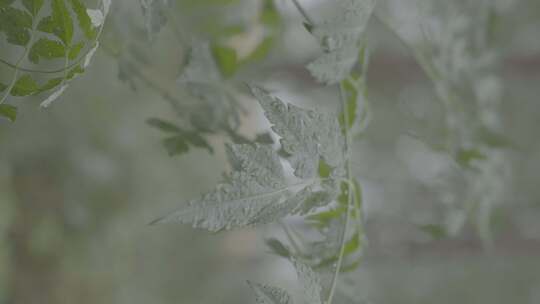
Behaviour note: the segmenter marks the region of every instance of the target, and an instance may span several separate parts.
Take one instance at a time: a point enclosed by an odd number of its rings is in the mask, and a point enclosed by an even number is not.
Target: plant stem
[[[311,18],[304,9],[298,1],[299,0],[292,0],[293,3],[300,13],[308,23],[313,24],[313,20]]]
[[[348,128],[349,124],[349,117],[347,104],[344,89],[341,82],[339,85],[339,94],[343,109],[344,122],[345,148],[345,156],[347,180],[349,184],[348,189],[348,196],[347,209],[345,221],[340,239],[340,249],[334,273],[332,278],[330,291],[327,299],[326,304],[332,304],[338,281],[340,272],[344,257],[346,241],[346,238],[351,217],[353,200],[353,195],[354,187],[351,187],[352,181],[350,154],[350,136]]]

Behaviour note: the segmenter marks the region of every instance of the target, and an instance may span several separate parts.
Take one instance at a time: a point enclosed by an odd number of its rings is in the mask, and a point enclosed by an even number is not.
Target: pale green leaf
[[[172,214],[158,220],[154,223],[178,222],[191,223],[196,228],[201,228],[213,231],[217,231],[248,226],[253,224],[253,220],[263,208],[271,204],[278,204],[288,195],[288,189],[285,184],[282,166],[276,153],[268,146],[236,145],[228,145],[228,153],[233,170],[225,182],[209,193],[204,195],[199,199],[190,202],[188,206]]]
[[[249,286],[251,287],[255,294],[257,304],[292,304],[291,298],[287,292],[281,288],[269,286],[261,284],[248,281]]]
[[[213,44],[211,48],[212,53],[214,57],[216,63],[223,77],[227,78],[233,75],[236,71],[238,67],[238,62],[237,55],[235,50],[229,47],[216,44]]]
[[[302,289],[304,298],[306,303],[313,304],[322,304],[321,297],[322,288],[320,279],[310,266],[302,262],[297,260],[293,260],[294,267],[295,267],[301,289]]]
[[[319,160],[322,158],[327,164],[333,168],[341,169],[343,164],[344,138],[341,132],[337,119],[331,116],[300,108],[290,104],[286,104],[279,99],[270,95],[263,89],[252,85],[251,90],[253,94],[258,100],[265,112],[265,116],[273,125],[272,129],[280,136],[282,137],[280,141],[285,152],[291,156],[288,159],[295,171],[295,175],[301,178],[310,178],[318,175]]]

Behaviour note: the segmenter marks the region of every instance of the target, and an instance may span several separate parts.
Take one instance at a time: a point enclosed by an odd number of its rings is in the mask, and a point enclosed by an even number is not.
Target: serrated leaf
[[[253,94],[258,100],[265,112],[265,116],[273,125],[272,130],[282,137],[280,141],[285,152],[291,156],[288,159],[294,169],[295,175],[300,178],[310,178],[318,175],[319,160],[322,158],[328,165],[335,169],[341,169],[343,163],[344,139],[340,129],[339,124],[335,118],[331,116],[300,108],[290,104],[286,104],[279,99],[270,95],[264,90],[255,86],[251,86],[251,90]]]
[[[338,3],[340,7],[338,14],[334,18],[315,24],[306,24],[306,29],[312,33],[319,41],[325,53],[319,58],[308,65],[308,69],[317,80],[329,85],[337,83],[343,80],[347,77],[354,66],[358,58],[358,51],[367,24],[375,6],[376,0],[339,0]]]
[[[52,40],[45,38],[41,38],[33,44],[28,55],[31,62],[35,64],[38,64],[41,58],[48,59],[52,59],[61,58],[65,57],[65,48],[63,44],[57,41]]]
[[[90,40],[94,39],[97,33],[92,25],[92,21],[88,13],[86,8],[83,3],[79,0],[70,0],[72,8],[76,15],[78,20],[79,26],[87,38]]]
[[[300,286],[303,292],[303,295],[306,303],[313,304],[322,304],[321,296],[322,288],[320,279],[310,266],[298,260],[292,260],[293,264],[296,270]]]
[[[261,284],[248,281],[248,285],[251,287],[255,294],[257,304],[292,304],[291,298],[287,292],[281,288],[269,286]]]
[[[11,105],[4,104],[0,104],[0,116],[6,118],[12,122],[13,122],[16,120],[17,114],[17,108]]]
[[[347,46],[334,50],[328,53],[325,53],[315,60],[307,65],[307,68],[310,72],[318,81],[329,85],[338,83],[347,77],[351,72],[358,59],[358,47],[355,45],[347,45]]]
[[[159,219],[153,223],[179,222],[184,223],[190,223],[196,228],[201,228],[216,232],[222,230],[242,227],[253,225],[253,221],[262,209],[271,204],[278,204],[288,197],[288,188],[284,182],[283,168],[276,153],[268,146],[236,145],[227,145],[228,154],[233,170],[224,183],[219,185],[216,189],[204,195],[198,200],[191,201],[188,206],[172,214]]]
[[[37,83],[30,75],[26,74],[18,78],[13,87],[11,90],[11,95],[14,96],[25,96],[32,95],[38,93],[39,93],[39,86]]]
[[[23,46],[27,45],[30,39],[30,32],[32,25],[32,16],[25,11],[11,7],[2,7],[0,10],[0,31],[4,32],[6,36],[7,41],[12,44]]]
[[[43,0],[22,0],[23,6],[34,16],[36,16],[38,12],[39,12],[43,5]]]

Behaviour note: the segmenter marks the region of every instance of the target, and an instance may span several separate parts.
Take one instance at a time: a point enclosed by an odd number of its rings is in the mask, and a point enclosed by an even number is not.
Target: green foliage
[[[10,70],[11,81],[2,88],[3,94],[0,100],[0,104],[4,104],[11,95],[17,97],[35,95],[55,89],[40,105],[46,107],[63,93],[71,81],[79,74],[83,73],[98,45],[97,40],[103,24],[94,22],[90,16],[89,11],[95,18],[103,20],[107,14],[110,4],[110,0],[102,0],[100,9],[93,10],[89,9],[79,0],[20,0],[18,1],[3,1],[0,7],[0,32],[4,33],[7,43],[23,48],[18,56],[18,60],[14,63],[2,59],[0,62]],[[38,65],[51,62],[60,64],[51,70],[43,70]],[[80,31],[84,35],[78,43],[73,41]],[[26,67],[27,59],[34,67]],[[78,19],[78,28],[74,24],[74,18]],[[43,16],[45,10],[49,15]],[[20,3],[25,10],[19,8]]]
[[[174,156],[186,153],[189,151],[190,146],[207,149],[211,153],[213,153],[213,149],[203,136],[198,133],[193,131],[185,130],[169,122],[156,118],[152,118],[146,121],[150,125],[168,134],[168,136],[163,140],[163,144],[170,156]]]

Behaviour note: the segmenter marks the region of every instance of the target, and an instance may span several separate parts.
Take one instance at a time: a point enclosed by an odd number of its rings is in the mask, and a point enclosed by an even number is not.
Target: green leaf
[[[38,25],[38,30],[49,33],[53,34],[59,38],[63,42],[65,46],[69,46],[72,40],[74,28],[73,27],[73,22],[69,11],[66,6],[64,0],[51,0],[52,15],[46,17],[42,19]]]
[[[236,72],[238,65],[237,55],[235,50],[226,46],[222,46],[215,44],[211,45],[211,50],[217,65],[223,77],[227,78],[232,76]]]
[[[344,139],[337,120],[332,116],[300,108],[290,104],[286,104],[278,98],[271,96],[264,90],[253,85],[251,88],[252,93],[258,100],[265,112],[265,116],[273,125],[272,130],[282,137],[280,142],[286,153],[290,155],[288,159],[294,169],[295,175],[300,178],[310,178],[318,175],[319,161],[322,158],[331,168],[342,168],[343,164]]]
[[[70,50],[69,49],[68,58],[71,60],[75,60],[78,56],[79,55],[81,50],[84,48],[86,42],[82,41],[72,46]]]
[[[0,8],[0,31],[4,32],[9,43],[22,46],[26,46],[30,39],[30,30],[32,26],[32,16],[26,12],[22,10],[11,7]]]
[[[41,38],[33,44],[28,55],[29,58],[32,63],[38,64],[41,58],[48,59],[54,59],[61,58],[65,57],[65,48],[63,44],[57,41],[45,38]]]
[[[38,83],[29,75],[27,74],[22,76],[16,81],[14,86],[11,91],[11,95],[14,96],[25,96],[32,95],[40,92]]]
[[[2,83],[0,83],[0,92],[2,92],[6,89],[7,89],[8,86]]]
[[[25,8],[35,17],[43,6],[43,0],[22,0],[22,2]]]
[[[280,288],[265,285],[248,281],[248,285],[251,287],[255,294],[256,298],[256,304],[292,304],[292,300],[288,293],[284,290]]]
[[[58,77],[56,78],[52,78],[48,80],[45,84],[40,87],[40,92],[42,92],[50,90],[56,87],[62,83],[63,79],[62,77]]]
[[[367,24],[375,6],[376,0],[338,0],[337,3],[340,8],[338,14],[332,18],[328,19],[316,24],[305,24],[306,29],[318,39],[325,53],[319,58],[307,66],[308,69],[317,80],[328,85],[337,83],[345,79],[349,74],[355,65],[358,58],[358,52],[363,36]]]
[[[12,122],[13,122],[16,120],[17,114],[17,108],[13,106],[5,104],[0,104],[0,116],[6,118]]]
[[[225,182],[209,193],[204,195],[199,199],[190,202],[188,206],[174,213],[154,221],[154,223],[167,223],[171,222],[192,223],[194,228],[201,228],[216,232],[222,230],[243,227],[256,224],[252,221],[264,207],[282,200],[288,197],[284,180],[283,169],[278,156],[269,146],[235,145],[228,145],[227,150],[233,171],[227,178]]]
[[[97,33],[92,24],[90,17],[87,12],[87,10],[83,3],[79,0],[70,0],[72,8],[76,15],[78,20],[79,26],[85,35],[87,39],[92,40],[96,37]]]

